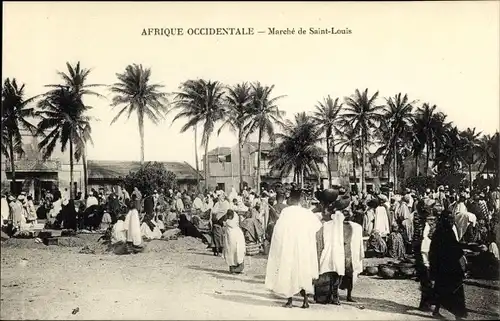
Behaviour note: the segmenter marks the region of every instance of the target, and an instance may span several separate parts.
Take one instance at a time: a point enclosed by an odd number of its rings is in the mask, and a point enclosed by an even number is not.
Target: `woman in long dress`
[[[442,317],[440,313],[440,308],[443,307],[455,315],[456,319],[461,319],[466,317],[467,313],[463,283],[465,276],[463,264],[464,254],[452,228],[454,223],[453,214],[448,211],[444,211],[441,215],[440,220],[432,237],[429,253],[430,272],[431,278],[435,281],[434,288],[436,303],[433,315],[436,317]]]
[[[127,234],[127,244],[133,248],[131,249],[140,247],[142,243],[142,239],[140,222],[139,213],[137,207],[137,200],[135,195],[133,194],[131,200],[129,204],[129,211],[126,216],[124,224],[124,228]]]
[[[222,253],[225,260],[229,267],[230,273],[241,273],[244,268],[245,246],[245,241],[243,233],[239,226],[239,217],[232,210],[228,210],[226,215],[226,219],[224,223],[223,232],[223,251]]]

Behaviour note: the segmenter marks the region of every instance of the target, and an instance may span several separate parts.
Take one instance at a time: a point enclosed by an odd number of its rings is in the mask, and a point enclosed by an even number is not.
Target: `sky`
[[[201,78],[215,80],[230,85],[245,81],[274,85],[274,96],[287,95],[278,102],[289,118],[300,111],[313,111],[318,101],[329,95],[343,99],[358,89],[380,94],[379,104],[384,103],[384,98],[405,92],[419,106],[425,102],[436,105],[460,128],[474,127],[490,135],[499,129],[500,86],[499,15],[499,1],[460,2],[348,2],[210,3],[127,2],[121,3],[3,2],[3,53],[2,57],[3,81],[6,77],[15,78],[26,85],[25,92],[28,97],[47,91],[44,85],[60,82],[57,71],[66,71],[66,62],[81,62],[82,67],[92,68],[88,83],[112,84],[128,64],[136,63],[152,69],[152,82],[163,84],[165,92],[175,92],[184,80]],[[93,107],[90,115],[99,119],[92,123],[94,145],[88,147],[88,160],[140,160],[140,142],[137,118],[121,119],[110,127],[110,123],[118,110],[110,107],[112,96],[107,88],[99,89],[108,99],[87,98],[85,102]],[[163,124],[156,126],[146,120],[145,133],[145,160],[186,161],[194,166],[194,132],[179,133],[184,120],[172,124],[173,115],[169,115]],[[212,28],[223,27],[254,28],[256,34],[244,36],[188,36],[188,28]],[[311,28],[350,29],[352,34],[320,35],[297,35],[299,28]],[[143,28],[184,28],[183,36],[142,36]],[[234,145],[237,137],[229,131],[223,131],[218,137],[216,133],[211,137],[209,148]],[[257,33],[274,27],[278,29],[295,28],[295,35],[273,35]],[[200,159],[205,149],[199,146]]]

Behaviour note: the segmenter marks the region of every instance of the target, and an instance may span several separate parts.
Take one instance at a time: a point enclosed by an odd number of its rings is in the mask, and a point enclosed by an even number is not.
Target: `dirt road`
[[[314,304],[307,310],[299,309],[300,298],[294,302],[296,308],[286,309],[281,307],[283,300],[273,296],[263,287],[266,259],[262,257],[247,257],[245,274],[238,276],[228,274],[224,260],[207,252],[204,245],[194,239],[181,239],[173,241],[151,241],[145,253],[122,256],[110,254],[99,255],[78,253],[81,247],[39,246],[35,249],[2,245],[1,258],[1,319],[235,319],[337,320],[342,319],[374,320],[379,319],[406,320],[429,319],[431,314],[420,312],[414,307],[418,305],[418,282],[407,280],[382,280],[375,277],[361,276],[353,292],[358,302],[336,306],[326,306]],[[498,319],[499,282],[484,282],[468,281],[466,288],[467,305],[471,310],[470,319]]]

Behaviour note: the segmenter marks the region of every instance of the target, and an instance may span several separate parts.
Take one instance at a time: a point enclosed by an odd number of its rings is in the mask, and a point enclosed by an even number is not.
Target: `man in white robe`
[[[127,242],[132,244],[137,247],[141,245],[142,241],[141,229],[141,225],[139,215],[137,208],[136,197],[137,196],[133,195],[130,205],[131,207],[125,219],[124,224],[124,228],[127,234]]]
[[[339,297],[338,293],[339,287],[347,289],[347,301],[352,302],[356,302],[352,297],[353,286],[356,281],[358,276],[363,270],[362,263],[364,256],[364,252],[362,236],[362,229],[361,225],[345,219],[343,211],[350,213],[349,211],[344,211],[350,206],[350,200],[347,196],[339,199],[329,206],[326,213],[332,213],[331,220],[324,223],[317,236],[320,253],[319,260],[319,271],[320,275],[328,274],[330,278],[330,299],[328,303],[340,305]]]
[[[312,281],[318,278],[318,266],[316,242],[316,232],[321,228],[321,224],[317,217],[309,210],[299,206],[302,195],[301,191],[292,191],[288,202],[289,206],[283,209],[276,223],[273,231],[266,271],[265,286],[276,294],[286,297],[288,302],[284,306],[292,308],[292,296],[300,292],[303,298],[303,303],[302,308],[309,308],[307,292],[311,293],[314,290]]]
[[[390,232],[390,228],[388,216],[387,211],[385,207],[379,203],[375,210],[374,225],[373,229],[379,231],[381,235],[381,236],[385,236],[389,234]]]
[[[9,204],[7,200],[7,197],[4,193],[1,198],[1,220],[2,220],[1,224],[2,226],[6,225],[9,218],[10,213]]]

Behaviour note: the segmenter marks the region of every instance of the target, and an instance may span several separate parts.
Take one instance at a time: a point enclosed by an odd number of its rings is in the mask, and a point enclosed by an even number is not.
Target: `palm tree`
[[[335,145],[334,130],[335,126],[338,121],[338,117],[339,113],[342,108],[343,104],[341,102],[339,105],[339,97],[334,100],[329,96],[324,98],[323,102],[318,102],[313,118],[317,125],[319,126],[321,133],[325,133],[327,153],[327,167],[329,184],[330,186],[332,182],[331,167],[331,163],[330,159],[331,155],[335,153]]]
[[[250,111],[244,118],[245,125],[244,130],[246,134],[246,139],[252,134],[256,132],[258,133],[257,176],[257,190],[260,191],[261,155],[261,147],[262,139],[266,134],[273,144],[275,140],[275,133],[274,126],[277,124],[281,124],[285,112],[280,110],[278,106],[276,105],[277,101],[286,96],[278,96],[271,99],[271,95],[275,85],[265,86],[258,82],[251,85],[252,89],[252,100],[250,104]]]
[[[357,178],[356,171],[356,167],[359,163],[359,155],[361,151],[361,138],[360,134],[356,133],[353,126],[349,123],[341,120],[338,125],[335,129],[337,135],[336,146],[339,146],[338,150],[339,154],[344,152],[348,149],[352,150],[351,151],[351,159],[353,166],[353,177],[355,184],[355,193],[359,192],[358,191]]]
[[[245,118],[249,112],[250,105],[252,98],[251,86],[248,83],[244,82],[228,88],[228,92],[226,97],[227,111],[226,119],[219,130],[218,135],[224,127],[229,127],[232,131],[237,133],[238,139],[239,165],[239,187],[241,192],[243,189],[243,175],[242,152],[243,145],[246,137],[244,132]]]
[[[10,160],[10,164],[14,189],[16,188],[16,177],[14,160],[16,154],[20,155],[24,154],[21,131],[22,129],[26,129],[34,134],[37,128],[29,122],[29,118],[35,116],[35,109],[28,106],[37,98],[36,96],[28,99],[24,99],[24,84],[19,87],[15,78],[11,81],[8,77],[4,83],[2,90],[1,118],[2,136],[1,153]],[[18,191],[13,190],[14,193]]]
[[[422,107],[417,109],[417,115],[414,130],[419,142],[415,144],[414,156],[418,159],[425,146],[426,152],[425,174],[428,175],[430,159],[431,154],[435,152],[439,147],[445,143],[445,137],[447,124],[445,122],[446,116],[444,113],[436,111],[436,105],[431,105],[425,102]]]
[[[145,68],[141,65],[134,64],[127,66],[124,72],[116,75],[119,81],[110,87],[111,92],[115,94],[112,100],[112,107],[124,106],[113,119],[110,124],[113,124],[127,111],[128,120],[133,112],[137,114],[140,138],[141,143],[140,156],[141,164],[144,164],[144,122],[146,117],[157,126],[167,113],[167,93],[161,91],[164,86],[159,84],[153,84],[150,82],[151,68]]]
[[[398,150],[401,146],[402,142],[401,140],[406,134],[411,132],[414,117],[412,112],[415,101],[409,101],[408,96],[399,93],[392,97],[386,99],[387,105],[385,109],[384,118],[387,120],[380,125],[387,125],[390,133],[387,137],[385,147],[387,150],[387,156],[391,155],[393,160],[394,180],[394,186],[397,190],[398,162]]]
[[[366,147],[371,138],[378,123],[381,119],[381,112],[385,107],[376,105],[376,100],[378,96],[378,91],[371,97],[368,96],[368,88],[362,93],[358,90],[356,90],[354,95],[350,97],[346,97],[345,100],[347,107],[341,117],[348,123],[352,124],[355,132],[361,134],[362,172],[361,183],[363,192],[366,192],[365,179]]]
[[[173,119],[172,123],[181,118],[185,118],[188,120],[181,129],[182,134],[191,128],[195,128],[199,124],[203,124],[202,140],[201,143],[205,148],[205,189],[208,189],[208,149],[209,139],[213,132],[217,122],[223,119],[225,114],[224,87],[219,81],[201,80],[188,80],[181,84],[180,88],[180,92],[175,93],[175,102],[172,110],[178,110],[177,114]]]
[[[85,112],[91,108],[84,105],[77,92],[72,91],[68,86],[61,86],[60,88],[49,91],[39,103],[38,105],[40,109],[36,114],[42,118],[38,124],[37,135],[43,137],[38,146],[42,151],[44,159],[49,159],[59,141],[61,145],[61,152],[65,152],[67,146],[69,143],[70,165],[70,198],[74,198],[73,180],[73,173],[75,150],[78,151],[82,149],[84,139],[82,129],[86,128],[90,128],[90,118],[85,116]]]
[[[282,125],[283,129],[283,133],[276,134],[279,144],[274,148],[270,154],[270,164],[271,170],[279,171],[280,177],[287,176],[294,170],[297,181],[303,189],[304,185],[304,176],[314,172],[319,174],[319,168],[318,164],[323,164],[324,151],[315,145],[322,141],[322,130],[317,127],[316,123],[303,112],[295,115],[294,122],[287,120]]]
[[[62,72],[58,72],[58,75],[63,79],[63,86],[67,86],[72,91],[76,93],[82,101],[84,96],[93,96],[101,98],[105,98],[104,96],[92,90],[91,88],[100,87],[105,86],[100,84],[87,84],[87,79],[92,69],[81,68],[80,63],[78,61],[74,67],[68,62],[66,63],[67,69],[67,73]],[[91,139],[90,135],[91,131],[90,125],[79,137],[85,139],[80,143],[83,144],[78,156],[76,159],[78,162],[81,156],[83,161],[84,183],[84,191],[87,195],[88,175],[87,171],[86,148],[86,142]],[[59,88],[62,85],[48,85],[47,87]]]
[[[461,157],[468,166],[469,178],[469,185],[472,189],[472,167],[477,161],[479,157],[475,158],[480,152],[480,143],[479,138],[482,132],[476,132],[476,128],[468,128],[464,131],[460,132],[460,136],[463,141],[463,152]]]

